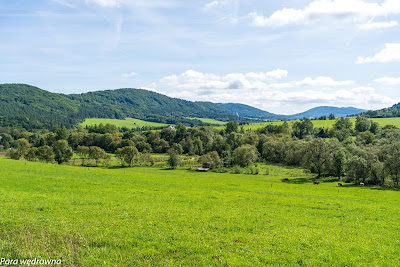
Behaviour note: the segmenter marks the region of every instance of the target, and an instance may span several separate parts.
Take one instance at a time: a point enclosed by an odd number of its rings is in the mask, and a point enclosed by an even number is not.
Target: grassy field
[[[123,120],[113,119],[95,118],[91,118],[89,119],[85,119],[85,121],[79,125],[82,125],[83,127],[96,124],[98,125],[101,123],[106,124],[108,123],[120,128],[124,127],[131,128],[141,127],[145,126],[150,127],[166,127],[169,125],[167,124],[160,123],[145,121],[141,120],[132,118],[127,118]]]
[[[193,119],[197,119],[203,122],[204,123],[205,123],[213,125],[223,125],[227,123],[225,122],[212,119],[204,118],[195,118]]]
[[[400,207],[398,201],[400,192],[348,186],[338,188],[336,182],[327,180],[317,186],[312,185],[310,176],[299,169],[270,166],[270,175],[242,175],[194,172],[185,170],[164,170],[157,168],[89,168],[18,161],[0,158],[0,257],[13,259],[35,258],[62,259],[63,266],[181,266],[208,266],[212,265],[253,266],[267,265],[286,266],[398,266],[400,258]],[[281,183],[283,177],[291,179],[292,183]]]
[[[400,128],[400,117],[395,117],[397,118],[371,118],[370,120],[377,122],[378,122],[381,127],[387,125],[393,125]],[[245,130],[251,129],[253,130],[267,126],[269,124],[278,125],[283,124],[283,120],[278,122],[271,122],[253,123],[249,125],[244,125]],[[335,122],[335,120],[312,120],[314,127],[318,127],[332,128],[332,127]],[[353,123],[353,127],[355,124],[356,118],[354,117],[350,117],[350,119]],[[288,121],[288,125],[292,126],[296,121]]]

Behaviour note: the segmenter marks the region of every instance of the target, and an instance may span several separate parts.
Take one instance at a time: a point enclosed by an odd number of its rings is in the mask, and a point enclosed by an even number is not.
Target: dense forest
[[[383,118],[396,117],[400,117],[400,103],[396,104],[391,107],[378,110],[372,110],[359,114],[362,116],[370,118]]]
[[[151,91],[136,89],[123,89],[92,92],[82,94],[68,95],[53,93],[32,86],[21,84],[0,84],[0,91],[0,126],[21,127],[29,130],[46,128],[51,129],[55,124],[71,129],[86,118],[110,118],[121,119],[129,117],[170,124],[183,123],[191,125],[201,125],[202,121],[190,119],[187,117],[204,117],[227,121],[236,118],[235,114],[210,102],[192,102],[168,97]]]
[[[295,122],[291,127],[286,123],[279,125],[269,125],[257,130],[245,130],[235,121],[230,121],[224,129],[203,126],[188,128],[179,123],[175,129],[166,128],[160,131],[141,132],[128,130],[122,132],[112,125],[98,125],[87,130],[80,127],[70,130],[63,127],[55,127],[50,131],[44,130],[31,132],[18,128],[4,127],[0,128],[0,143],[8,152],[9,157],[16,159],[24,158],[28,160],[55,161],[59,163],[68,162],[75,152],[84,164],[87,159],[95,160],[96,164],[108,161],[113,153],[120,161],[121,165],[130,166],[137,164],[152,164],[152,153],[161,153],[168,154],[168,164],[173,168],[178,167],[182,154],[197,155],[200,164],[205,163],[211,171],[240,173],[243,168],[250,168],[252,173],[258,174],[257,163],[265,162],[290,166],[300,166],[316,174],[317,178],[325,176],[334,176],[341,181],[392,187],[398,187],[400,175],[400,129],[390,125],[382,127],[364,117],[357,117],[354,126],[349,118],[337,118],[332,128],[315,128],[311,120],[307,119]]]

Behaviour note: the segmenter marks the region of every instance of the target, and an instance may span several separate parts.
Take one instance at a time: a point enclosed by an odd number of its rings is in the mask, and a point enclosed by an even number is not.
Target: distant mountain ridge
[[[218,103],[218,105],[240,116],[249,118],[265,120],[292,120],[306,118],[314,119],[323,116],[328,116],[333,113],[337,117],[346,117],[344,116],[359,114],[366,111],[366,110],[356,108],[352,107],[341,107],[343,108],[328,106],[324,106],[316,107],[301,113],[290,115],[283,115],[275,114],[250,106],[242,104],[236,103]]]
[[[345,117],[351,115],[356,115],[366,111],[367,110],[350,107],[341,107],[323,106],[319,106],[321,107],[316,107],[301,113],[290,115],[288,116],[292,119],[313,118],[318,118],[322,116],[330,116],[328,115],[333,114],[337,117]]]

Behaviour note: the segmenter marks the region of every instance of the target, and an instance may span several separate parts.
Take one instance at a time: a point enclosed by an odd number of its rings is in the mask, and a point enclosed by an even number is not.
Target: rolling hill
[[[175,124],[179,122],[191,124],[203,124],[200,120],[190,119],[186,117],[208,118],[225,121],[237,118],[233,113],[213,103],[207,102],[194,102],[172,98],[150,91],[138,89],[119,89],[68,95],[49,92],[36,87],[24,84],[0,84],[0,107],[2,111],[0,117],[0,126],[6,126],[23,127],[27,129],[33,129],[50,128],[56,125],[64,126],[70,128],[74,126],[88,118],[99,118],[122,119],[128,117],[161,123]]]
[[[400,117],[400,103],[399,103],[397,104],[396,104],[391,107],[378,110],[372,110],[364,112],[360,115],[367,117],[374,118],[385,118],[396,117]]]
[[[73,127],[89,118],[123,119],[131,118],[160,123],[171,124],[182,123],[198,125],[205,124],[201,120],[192,118],[207,118],[221,121],[254,119],[261,120],[291,120],[305,118],[316,118],[333,113],[337,117],[352,115],[361,113],[367,117],[391,117],[400,116],[400,104],[394,105],[393,107],[376,111],[367,111],[351,107],[343,108],[324,106],[314,108],[304,112],[292,115],[278,115],[243,104],[229,103],[194,102],[170,97],[154,92],[141,89],[134,89],[130,88],[100,91],[68,95],[49,92],[36,87],[24,84],[0,84],[0,126],[6,126],[23,127],[27,129],[35,129],[50,128],[57,124],[69,128]]]

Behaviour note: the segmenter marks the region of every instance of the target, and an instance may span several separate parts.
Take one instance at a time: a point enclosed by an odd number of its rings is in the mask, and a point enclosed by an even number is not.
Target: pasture
[[[212,125],[222,125],[226,124],[226,122],[213,119],[205,118],[192,118],[195,119],[202,121],[204,123]]]
[[[373,121],[378,122],[381,127],[382,127],[386,125],[393,125],[399,128],[400,128],[400,120],[399,116],[394,118],[374,118],[368,119]],[[247,130],[254,130],[265,127],[266,126],[270,124],[277,125],[283,124],[285,122],[281,121],[276,121],[278,122],[270,122],[252,123],[248,125],[244,125],[244,129]],[[332,128],[334,123],[335,123],[335,120],[312,120],[313,125],[318,128],[323,127],[328,128]],[[353,124],[353,126],[355,125],[356,117],[349,117]],[[295,120],[291,121],[287,121],[289,125],[290,126],[291,126],[298,120]]]
[[[127,118],[123,120],[114,119],[96,118],[87,118],[83,123],[79,124],[84,127],[92,125],[98,125],[101,123],[106,124],[108,123],[120,128],[125,127],[129,129],[133,128],[142,127],[166,127],[169,125],[161,123],[145,121],[141,120],[132,118]]]
[[[201,173],[185,170],[172,170],[144,167],[122,168],[92,168],[19,161],[0,158],[0,257],[15,259],[33,258],[62,259],[63,266],[135,266],[140,265],[163,266],[207,266],[214,265],[253,266],[257,265],[292,266],[397,266],[400,259],[400,207],[398,201],[400,192],[395,191],[345,185],[339,189],[335,180],[321,180],[321,185],[312,185],[312,177],[300,169],[270,166],[270,175],[256,175]],[[282,178],[289,178],[291,183],[281,183]]]

